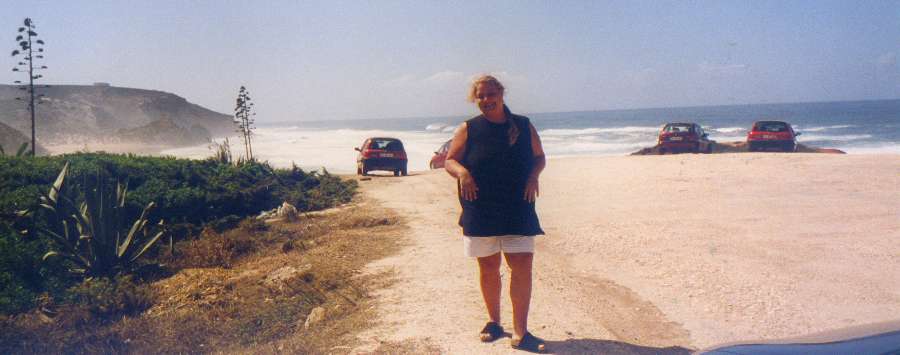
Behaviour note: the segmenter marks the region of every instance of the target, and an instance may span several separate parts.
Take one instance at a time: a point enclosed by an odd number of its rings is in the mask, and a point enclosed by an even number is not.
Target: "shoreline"
[[[116,154],[133,154],[155,156],[159,157],[168,156],[179,158],[201,160],[213,156],[214,152],[207,144],[177,147],[161,145],[151,145],[124,143],[96,143],[92,144],[65,144],[46,146],[51,155],[56,155],[81,152],[104,152]],[[324,160],[322,164],[306,163],[302,160],[293,160],[285,157],[281,147],[273,146],[253,147],[258,158],[271,164],[276,167],[289,168],[295,163],[306,171],[317,171],[321,172],[323,168],[336,175],[351,176],[355,174],[355,152],[348,148],[342,153],[340,165],[328,164]],[[650,147],[629,153],[589,154],[548,154],[547,159],[551,161],[561,159],[584,158],[601,158],[648,155],[660,155]],[[900,155],[900,152],[880,151],[858,153],[838,151],[828,148],[807,148],[801,144],[805,149],[797,154],[817,153],[841,153],[854,156],[889,156]],[[766,154],[770,153],[789,154],[781,152],[749,152],[744,149],[738,148],[718,149],[711,153],[715,155],[726,154],[742,154],[753,153]],[[424,172],[429,171],[426,163],[419,167],[411,163],[409,172]],[[741,142],[724,142],[716,145],[720,147],[737,144]],[[240,147],[232,142],[232,153],[239,153]],[[700,153],[680,153],[672,156],[687,156]],[[812,152],[811,149],[818,149],[818,152]]]

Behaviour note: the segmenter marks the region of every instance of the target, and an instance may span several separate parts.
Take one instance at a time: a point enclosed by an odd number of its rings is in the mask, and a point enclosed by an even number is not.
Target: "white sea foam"
[[[798,135],[797,140],[802,142],[819,141],[849,141],[862,140],[872,138],[872,135],[867,134],[847,135],[821,135],[807,134],[803,134],[799,136]]]
[[[725,134],[743,132],[747,131],[748,129],[744,127],[732,127],[714,128],[710,128],[706,129],[706,127],[703,127],[707,130],[711,130],[712,132],[725,133]]]
[[[661,129],[658,127],[636,126],[629,126],[625,127],[601,128],[568,129],[548,129],[538,132],[542,136],[566,136],[589,135],[607,133],[617,133],[621,134],[636,133],[657,133]]]
[[[254,136],[253,145],[254,154],[257,159],[264,160],[277,167],[289,167],[294,163],[307,170],[317,170],[323,167],[333,173],[353,173],[356,169],[355,165],[357,153],[354,148],[359,146],[366,138],[378,136],[398,138],[403,141],[409,161],[409,171],[426,170],[429,162],[435,151],[447,140],[452,138],[451,133],[429,131],[425,132],[405,131],[340,129],[315,131],[291,127],[268,127],[257,129]],[[589,135],[577,137],[564,137],[548,135],[542,139],[547,156],[580,155],[595,155],[626,154],[647,146],[653,146],[655,135],[649,135],[640,138],[634,137],[616,137],[612,139]],[[213,151],[207,144],[190,147],[167,150],[163,154],[199,159],[211,156]],[[236,156],[242,153],[239,137],[230,137],[231,149]]]
[[[255,131],[253,146],[254,155],[257,159],[267,161],[275,167],[290,167],[293,162],[307,170],[317,170],[323,167],[334,173],[352,173],[356,171],[356,160],[357,152],[353,149],[360,146],[367,137],[394,137],[403,141],[409,161],[409,171],[425,170],[436,149],[447,140],[451,138],[449,134],[437,132],[425,132],[341,129],[317,131],[277,127],[279,128],[260,128]],[[213,151],[205,144],[191,147],[166,150],[163,154],[199,159],[211,156]],[[239,139],[233,136],[230,140],[233,154],[238,155],[242,150]]]
[[[544,146],[545,153],[551,157],[555,157],[577,155],[621,155],[633,152],[645,147],[654,145],[654,141],[644,142],[635,141],[629,142],[616,143],[602,142],[571,141],[557,144],[548,144]]]
[[[830,126],[821,126],[806,128],[802,128],[802,126],[797,126],[796,125],[795,130],[799,131],[808,132],[818,132],[828,130],[836,129],[851,128],[856,126],[854,125],[832,125]]]
[[[447,140],[451,138],[456,125],[432,124],[419,131],[411,131],[343,128],[337,129],[313,129],[294,126],[284,127],[262,127],[255,131],[253,146],[255,156],[277,167],[290,167],[293,162],[307,170],[317,170],[323,167],[334,173],[354,173],[357,153],[354,149],[370,136],[394,137],[402,140],[407,151],[410,171],[425,170],[434,152]],[[546,129],[539,132],[546,152],[549,157],[580,155],[624,155],[655,144],[659,127],[639,126],[572,129]],[[797,138],[802,142],[831,142],[823,145],[855,153],[900,153],[900,143],[890,142],[879,143],[870,141],[872,134],[813,134],[805,133]],[[719,128],[708,128],[711,138],[720,142],[744,140],[746,132],[744,127],[723,127]],[[167,150],[164,154],[201,159],[212,155],[212,150],[205,145]],[[231,137],[232,152],[238,156],[243,150],[237,137]],[[822,130],[845,128],[852,125],[834,125]],[[804,132],[818,132],[815,130],[804,130]]]

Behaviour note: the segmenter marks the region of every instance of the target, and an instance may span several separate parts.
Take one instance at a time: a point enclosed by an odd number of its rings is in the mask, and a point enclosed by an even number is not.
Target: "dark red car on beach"
[[[753,124],[752,129],[748,132],[747,141],[748,150],[752,152],[757,151],[772,149],[788,152],[794,152],[797,147],[796,137],[800,135],[800,132],[795,132],[789,123],[781,121],[758,121]]]
[[[434,155],[431,159],[429,164],[429,168],[433,170],[434,169],[439,169],[444,167],[444,164],[447,157],[447,153],[449,149],[449,146],[452,140],[447,140],[436,152],[435,150]]]
[[[712,153],[713,141],[708,140],[708,135],[699,124],[693,123],[666,123],[660,131],[658,138],[658,149],[661,154],[682,152],[707,153]]]
[[[395,138],[373,137],[365,140],[361,147],[353,148],[360,153],[357,155],[357,175],[367,175],[371,171],[377,170],[393,172],[395,176],[407,176],[407,156],[403,145],[400,140]]]

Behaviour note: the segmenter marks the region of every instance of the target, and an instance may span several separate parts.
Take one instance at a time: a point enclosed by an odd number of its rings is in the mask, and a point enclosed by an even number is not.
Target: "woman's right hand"
[[[460,174],[459,175],[458,182],[462,198],[467,201],[473,201],[477,198],[477,194],[478,188],[473,177],[466,171]]]

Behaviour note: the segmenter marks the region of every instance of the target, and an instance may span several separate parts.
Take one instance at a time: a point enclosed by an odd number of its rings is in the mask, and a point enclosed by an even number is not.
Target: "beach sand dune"
[[[549,341],[551,351],[559,353],[681,353],[723,342],[791,337],[808,333],[900,318],[900,175],[900,155],[839,155],[751,153],[741,154],[566,158],[550,160],[542,178],[538,211],[547,234],[539,238],[535,269],[535,290],[529,328]],[[362,182],[364,196],[407,217],[409,246],[398,255],[369,266],[371,272],[393,271],[398,283],[378,293],[378,326],[362,335],[363,351],[384,342],[426,343],[447,353],[510,353],[506,339],[492,344],[478,343],[476,334],[486,319],[477,285],[476,263],[464,257],[456,221],[459,211],[453,180],[441,170],[402,178],[378,177]],[[504,326],[511,329],[508,295],[504,289]]]

